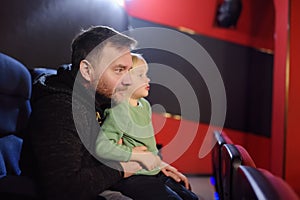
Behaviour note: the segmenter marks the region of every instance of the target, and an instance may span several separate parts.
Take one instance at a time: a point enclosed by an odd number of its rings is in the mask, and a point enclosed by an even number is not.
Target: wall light
[[[228,27],[236,26],[238,20],[242,10],[242,0],[224,0],[218,7],[217,15],[216,20],[217,20],[217,24],[221,27],[230,28]]]

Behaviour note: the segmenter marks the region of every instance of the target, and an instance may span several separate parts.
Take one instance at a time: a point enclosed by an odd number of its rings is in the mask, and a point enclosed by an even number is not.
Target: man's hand
[[[164,162],[162,162],[161,167],[161,171],[167,176],[172,178],[177,182],[182,182],[180,181],[184,182],[185,187],[188,189],[190,189],[190,185],[186,176],[181,173],[175,168],[168,164]]]
[[[144,146],[137,146],[139,147],[134,147],[132,150],[131,161],[135,161],[139,162],[148,170],[150,170],[155,169],[155,168],[160,166],[161,165],[161,161],[160,157],[156,155],[151,152],[147,151],[147,148]]]
[[[142,169],[141,165],[137,162],[130,161],[128,162],[120,162],[121,165],[123,169],[124,173],[124,178],[126,178],[134,174],[138,171]]]

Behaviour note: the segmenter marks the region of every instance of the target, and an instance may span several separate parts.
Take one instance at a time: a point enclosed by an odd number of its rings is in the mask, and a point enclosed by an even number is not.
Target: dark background
[[[128,16],[123,9],[110,1],[86,0],[77,1],[71,0],[5,0],[0,9],[0,51],[17,59],[29,68],[40,67],[56,68],[62,64],[70,62],[70,44],[75,35],[83,28],[87,28],[92,25],[109,25],[120,31],[124,31],[131,27],[135,28],[149,26],[166,26]],[[227,111],[225,127],[270,137],[271,121],[272,89],[273,55],[248,47],[201,35],[189,35],[201,44],[207,51],[218,67],[225,85],[227,100]],[[153,49],[139,50],[150,63],[156,62],[170,66],[177,70],[188,79],[197,95],[201,112],[200,119],[195,119],[192,114],[184,116],[184,118],[205,123],[209,123],[211,111],[211,103],[207,88],[201,76],[195,72],[187,61],[171,53]],[[152,104],[161,104],[170,114],[180,114],[180,106],[173,93],[167,88],[160,85],[152,84],[149,100]],[[151,76],[155,76],[150,70]]]

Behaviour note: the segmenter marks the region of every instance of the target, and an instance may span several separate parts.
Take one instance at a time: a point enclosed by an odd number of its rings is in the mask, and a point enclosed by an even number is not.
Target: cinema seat
[[[245,148],[239,145],[229,144],[224,144],[221,149],[222,161],[221,159],[222,164],[221,166],[222,176],[221,174],[222,180],[222,188],[223,194],[222,199],[228,200],[232,200],[232,195],[234,191],[233,188],[233,178],[236,172],[237,168],[241,165],[245,165],[250,166],[255,168],[256,166],[253,160]]]
[[[31,75],[32,79],[32,83],[34,84],[36,80],[38,80],[41,76],[48,75],[52,75],[57,74],[57,70],[55,69],[43,67],[34,67],[36,68],[29,69],[29,71]]]
[[[215,181],[215,187],[219,197],[222,197],[223,195],[222,184],[223,186],[222,180],[221,163],[222,165],[221,159],[222,161],[221,149],[224,144],[231,144],[233,143],[229,137],[227,136],[225,132],[215,131],[214,132],[214,137],[216,141],[216,143],[212,151],[212,158],[213,174]]]
[[[247,166],[256,167],[256,165],[254,161],[248,152],[243,146],[239,145],[234,145],[237,149],[241,157],[242,163],[242,164]]]
[[[29,100],[31,96],[31,75],[25,66],[15,59],[0,52],[0,199],[36,199],[36,190],[34,182],[29,178],[22,175],[22,171],[19,165],[20,155],[22,149],[23,137],[26,133],[26,126],[31,110]]]
[[[299,200],[299,198],[293,189],[281,178],[274,175],[270,172],[264,169],[261,169],[248,166],[240,165],[237,170],[235,175],[233,187],[234,187],[234,191],[232,196],[232,200],[270,200]]]

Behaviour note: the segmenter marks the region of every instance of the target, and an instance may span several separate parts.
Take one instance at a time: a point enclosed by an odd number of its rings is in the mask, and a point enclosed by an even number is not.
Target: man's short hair
[[[108,42],[115,47],[132,49],[136,46],[137,42],[132,38],[115,30],[112,28],[105,26],[93,26],[86,30],[82,30],[74,39],[72,43],[72,57],[71,55],[72,70],[74,77],[75,77],[79,69],[79,65],[82,60],[86,59],[89,53],[90,53],[97,47],[103,48]]]

